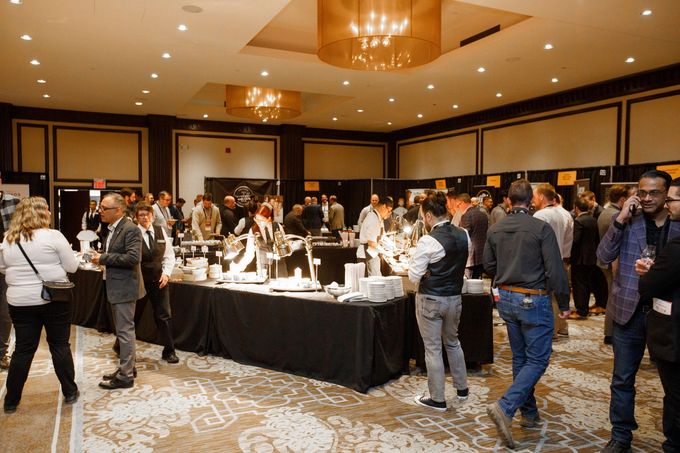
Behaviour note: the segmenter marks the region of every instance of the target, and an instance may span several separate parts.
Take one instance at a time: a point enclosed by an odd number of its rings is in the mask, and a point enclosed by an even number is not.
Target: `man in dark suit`
[[[323,212],[320,205],[313,203],[311,197],[306,197],[302,215],[302,221],[306,229],[310,231],[313,236],[321,236],[321,228],[323,224]]]
[[[104,376],[99,386],[105,389],[131,388],[134,384],[135,364],[135,327],[134,322],[135,302],[145,295],[140,265],[142,249],[142,238],[140,230],[125,214],[126,205],[124,199],[119,194],[111,193],[104,196],[99,207],[102,221],[108,224],[107,235],[103,238],[104,250],[103,254],[93,253],[92,263],[105,265],[105,282],[106,296],[111,306],[116,333],[120,346],[119,368],[112,373]]]
[[[597,265],[596,251],[599,244],[599,232],[596,219],[590,214],[590,206],[585,198],[577,198],[574,203],[574,209],[576,216],[574,223],[573,239],[570,259],[572,288],[576,313],[570,314],[569,319],[586,319],[588,315],[590,294],[593,293],[598,304],[606,305],[607,294],[606,281],[601,274],[601,270]]]
[[[224,199],[224,204],[220,208],[220,212],[222,224],[221,235],[227,236],[234,233],[234,231],[238,223],[239,218],[236,209],[237,207],[235,198],[231,195],[227,195]]]
[[[466,193],[462,193],[457,196],[459,209],[463,211],[461,219],[460,226],[468,231],[472,245],[471,255],[468,260],[468,266],[470,278],[477,279],[482,277],[483,269],[483,253],[487,237],[488,223],[488,216],[483,212],[472,206],[470,195]]]
[[[304,237],[311,233],[304,227],[301,217],[303,210],[302,206],[296,203],[293,208],[285,217],[283,222],[285,231],[288,234],[293,234]]]

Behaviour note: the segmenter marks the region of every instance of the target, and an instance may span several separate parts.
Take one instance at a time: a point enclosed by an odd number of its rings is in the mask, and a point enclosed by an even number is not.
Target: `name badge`
[[[167,241],[163,240],[157,240],[159,241],[155,241],[160,244],[163,244]]]
[[[657,298],[653,298],[653,310],[661,314],[670,316],[671,315],[672,307],[672,303],[667,301],[662,300]]]

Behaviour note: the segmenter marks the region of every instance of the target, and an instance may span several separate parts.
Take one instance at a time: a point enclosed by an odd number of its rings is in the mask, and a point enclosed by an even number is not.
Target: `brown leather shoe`
[[[568,319],[573,320],[586,320],[587,318],[587,316],[582,316],[577,313],[577,312],[573,312],[569,314]]]
[[[0,359],[0,369],[5,369],[3,370],[9,369],[10,363],[10,357],[11,356],[5,355],[1,358]]]
[[[134,384],[134,379],[127,381],[120,380],[120,379],[116,377],[111,380],[106,380],[102,381],[98,384],[100,388],[108,390],[133,388]]]
[[[589,309],[589,314],[594,315],[599,315],[604,314],[606,313],[606,309],[598,306],[595,306]]]
[[[512,418],[507,417],[497,402],[487,405],[486,412],[493,422],[496,428],[497,434],[501,441],[511,449],[515,449],[515,444],[513,439],[511,430]]]

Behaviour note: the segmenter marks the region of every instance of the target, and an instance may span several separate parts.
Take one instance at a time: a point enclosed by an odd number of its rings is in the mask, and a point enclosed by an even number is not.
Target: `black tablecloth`
[[[465,357],[466,362],[476,362],[482,364],[493,363],[494,354],[493,349],[493,307],[492,300],[489,294],[476,295],[472,294],[462,294],[462,309],[458,335]],[[424,369],[425,365],[424,356],[424,347],[415,316],[415,293],[410,292],[407,314],[406,349],[407,356],[416,360],[416,365]],[[446,353],[442,347],[442,353],[446,361]]]
[[[313,252],[314,258],[319,258],[321,261],[318,278],[319,282],[324,285],[329,284],[334,281],[340,284],[344,284],[344,263],[356,263],[356,247],[345,248],[339,247],[314,247]],[[287,269],[290,275],[293,275],[293,269],[299,267],[302,271],[303,277],[309,277],[309,268],[305,249],[295,251],[291,256],[286,258]]]
[[[170,283],[170,300],[173,317],[173,333],[178,349],[200,353],[220,355],[241,362],[340,384],[364,393],[369,387],[381,384],[401,374],[405,355],[405,338],[408,301],[406,297],[379,304],[367,303],[341,303],[329,300],[322,296],[318,299],[299,298],[284,294],[259,293],[222,288],[211,281],[196,283]],[[110,311],[103,295],[101,272],[78,271],[72,278],[76,285],[73,306],[73,323],[103,331],[112,331]],[[137,339],[158,343],[151,307],[148,303],[137,329]]]

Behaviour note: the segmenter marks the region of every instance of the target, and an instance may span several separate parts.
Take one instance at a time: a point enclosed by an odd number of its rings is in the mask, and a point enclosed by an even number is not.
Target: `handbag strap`
[[[19,240],[17,240],[17,245],[24,256],[33,270],[40,281],[44,283],[44,281],[30,259],[21,245]]]

